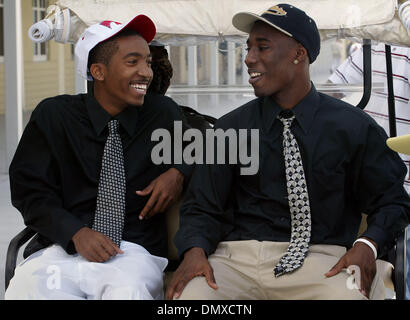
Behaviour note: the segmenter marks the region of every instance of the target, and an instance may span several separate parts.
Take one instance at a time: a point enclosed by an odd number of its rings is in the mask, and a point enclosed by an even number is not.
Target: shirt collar
[[[121,113],[113,117],[99,104],[95,97],[88,93],[87,98],[86,107],[92,124],[97,134],[100,135],[103,131],[107,125],[109,121],[114,118],[120,121],[121,127],[125,129],[127,133],[132,137],[135,133],[136,129],[136,125],[138,117],[138,107],[131,106],[122,111]]]
[[[315,87],[312,82],[312,87],[309,93],[295,106],[292,109],[293,112],[297,121],[305,134],[307,134],[312,126],[315,115],[319,108],[320,97]],[[263,101],[263,107],[262,109],[263,119],[266,129],[269,130],[272,126],[278,115],[283,109],[270,97],[265,97]]]
[[[124,128],[129,135],[130,137],[134,135],[136,131],[139,111],[140,106],[129,106],[116,116],[114,118],[118,119],[123,128]]]

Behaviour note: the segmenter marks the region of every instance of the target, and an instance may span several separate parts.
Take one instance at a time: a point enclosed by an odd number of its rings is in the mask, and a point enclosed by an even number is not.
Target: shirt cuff
[[[193,165],[181,164],[176,164],[172,166],[174,168],[181,172],[184,176],[184,180],[186,181],[190,179],[193,169]]]
[[[194,247],[198,247],[203,249],[207,257],[215,251],[215,248],[212,248],[212,247],[207,241],[202,238],[193,238],[189,240],[185,240],[181,246],[177,244],[178,254],[179,259],[182,261],[184,257],[184,254],[190,249]]]
[[[387,244],[388,237],[385,231],[380,228],[376,226],[368,226],[368,228],[361,236],[361,237],[365,237],[370,239],[377,243],[378,249],[378,254],[379,256],[383,256],[389,249],[388,242]]]
[[[81,221],[74,219],[70,220],[72,221],[67,222],[66,226],[65,224],[65,229],[61,228],[61,233],[58,241],[57,241],[65,250],[68,254],[72,254],[76,253],[76,251],[72,238],[80,229],[84,227],[88,227],[89,226]]]

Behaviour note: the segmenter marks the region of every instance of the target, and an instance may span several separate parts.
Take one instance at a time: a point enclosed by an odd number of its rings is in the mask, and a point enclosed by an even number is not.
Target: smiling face
[[[256,22],[252,29],[247,42],[247,47],[248,53],[245,60],[250,78],[249,83],[253,86],[256,97],[269,96],[273,96],[289,89],[293,83],[296,76],[295,66],[294,61],[298,55],[299,44],[295,40],[263,22]]]
[[[117,49],[110,59],[108,64],[101,63],[93,64],[90,69],[96,82],[95,89],[95,97],[99,102],[110,114],[114,115],[120,112],[129,106],[139,106],[143,104],[145,95],[148,87],[152,79],[153,73],[150,66],[151,62],[151,54],[147,43],[140,35],[131,35],[118,38],[115,40]]]

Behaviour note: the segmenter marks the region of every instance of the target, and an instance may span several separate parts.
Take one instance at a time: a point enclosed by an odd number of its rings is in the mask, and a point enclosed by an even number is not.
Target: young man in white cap
[[[125,24],[109,21],[90,26],[79,39],[75,51],[79,61],[78,70],[82,76],[93,83],[92,93],[72,96],[64,95],[44,100],[37,106],[24,132],[10,168],[10,180],[12,203],[22,213],[25,223],[38,233],[25,250],[26,259],[17,268],[5,295],[5,299],[159,299],[163,297],[163,272],[167,264],[167,236],[163,211],[181,194],[184,179],[190,175],[191,167],[184,165],[154,165],[151,159],[151,150],[155,144],[151,140],[151,133],[158,128],[172,129],[175,121],[181,121],[181,114],[176,104],[170,99],[162,96],[148,97],[146,92],[152,78],[151,57],[148,44],[155,36],[155,26],[147,16],[138,15]]]
[[[409,198],[402,185],[406,169],[398,155],[387,148],[384,130],[361,110],[317,91],[310,80],[309,65],[314,62],[320,51],[320,37],[315,22],[306,13],[291,5],[279,4],[268,9],[262,15],[239,13],[233,17],[233,26],[249,34],[246,61],[251,83],[258,98],[219,119],[214,128],[225,129],[259,129],[259,172],[253,176],[240,175],[240,164],[197,165],[181,209],[180,226],[175,241],[182,262],[175,273],[167,290],[166,298],[197,299],[384,299],[384,287],[376,268],[376,258],[391,246],[396,233],[407,225],[410,207]],[[368,229],[357,239],[362,211],[368,214]],[[348,273],[342,269],[350,267],[355,272],[356,286]]]

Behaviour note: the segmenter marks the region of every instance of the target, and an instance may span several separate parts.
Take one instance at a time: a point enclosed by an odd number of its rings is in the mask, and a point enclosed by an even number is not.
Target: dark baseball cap
[[[240,12],[233,16],[232,23],[238,30],[248,33],[250,33],[253,26],[256,21],[262,21],[300,42],[304,46],[308,53],[310,63],[314,62],[319,54],[320,50],[320,37],[318,29],[314,20],[303,11],[289,4],[278,4],[268,9],[260,15],[248,12]]]

